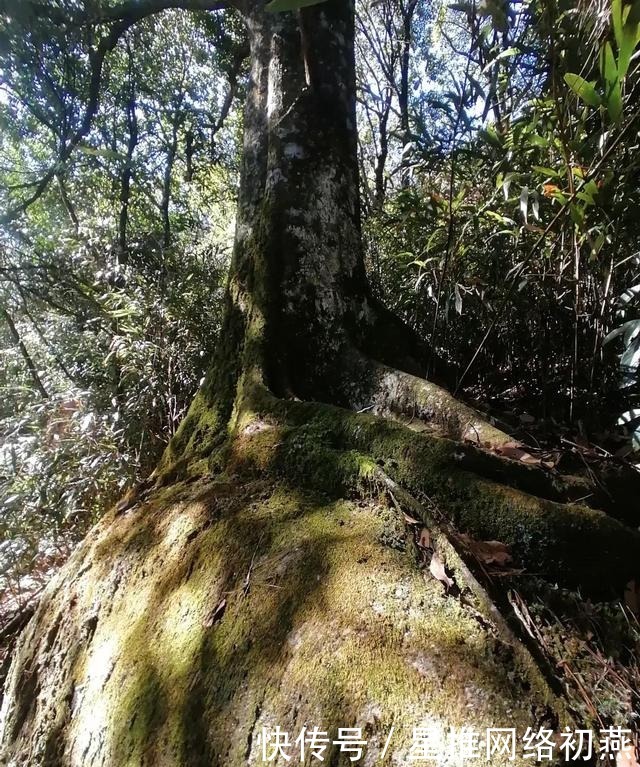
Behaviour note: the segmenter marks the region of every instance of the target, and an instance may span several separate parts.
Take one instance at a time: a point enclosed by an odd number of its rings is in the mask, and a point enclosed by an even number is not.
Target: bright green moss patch
[[[376,760],[391,725],[399,736],[385,763],[406,762],[412,726],[441,724],[445,727],[534,726],[562,711],[539,675],[491,629],[488,606],[475,599],[472,608],[445,594],[442,585],[416,566],[399,513],[380,491],[380,471],[477,538],[495,538],[511,545],[518,564],[552,577],[596,582],[624,577],[637,549],[637,539],[614,520],[581,506],[563,506],[487,480],[461,467],[456,443],[414,433],[401,425],[316,404],[277,401],[260,388],[246,387],[244,406],[235,413],[233,434],[223,435],[204,403],[174,447],[173,462],[167,462],[150,499],[119,516],[113,510],[87,539],[64,572],[43,607],[43,636],[26,638],[19,663],[30,669],[50,665],[49,653],[74,648],[56,671],[43,675],[39,706],[50,707],[52,720],[68,723],[61,748],[76,761],[103,759],[109,766],[210,767],[261,763],[258,734],[277,725],[296,735],[304,725],[335,731],[338,726],[361,726],[370,742],[369,761]],[[327,763],[342,765],[349,759],[334,752]],[[463,588],[465,575],[454,568],[452,574]],[[187,478],[181,484],[161,485],[177,477]],[[213,466],[226,469],[212,480]]]

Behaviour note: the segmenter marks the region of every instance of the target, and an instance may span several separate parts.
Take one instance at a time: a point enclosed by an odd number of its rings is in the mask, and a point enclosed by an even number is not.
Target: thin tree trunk
[[[10,314],[5,307],[0,306],[0,312],[6,323],[14,343],[18,348],[24,360],[36,388],[43,398],[48,399],[49,395],[41,379],[36,366],[24,343]]]
[[[178,129],[180,118],[176,115],[172,121],[171,130],[171,139],[168,147],[162,186],[162,195],[160,204],[160,208],[162,224],[162,244],[163,248],[169,247],[171,243],[171,224],[169,212],[171,200],[171,185],[173,168],[177,152],[178,144]]]
[[[411,55],[411,48],[413,40],[413,19],[417,5],[417,0],[409,0],[406,6],[402,3],[401,11],[402,17],[402,51],[400,59],[400,86],[398,98],[399,99],[400,125],[403,149],[411,142],[411,132],[409,110],[409,82]],[[409,175],[406,169],[402,169],[402,183],[405,187],[409,181]]]
[[[121,177],[120,202],[120,210],[118,230],[118,263],[125,265],[128,261],[127,238],[128,231],[131,184],[133,176],[133,156],[138,143],[138,124],[136,112],[136,103],[135,86],[133,70],[133,53],[128,47],[129,65],[129,92],[126,105],[126,117],[128,136],[126,158]]]

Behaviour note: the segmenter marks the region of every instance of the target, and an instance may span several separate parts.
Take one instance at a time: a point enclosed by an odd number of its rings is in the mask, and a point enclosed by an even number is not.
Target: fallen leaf
[[[454,586],[454,582],[446,573],[444,564],[437,553],[435,551],[431,558],[429,569],[431,574],[438,580],[444,584],[447,589],[448,589]]]
[[[420,534],[417,543],[418,546],[423,549],[428,549],[432,548],[429,530],[424,526],[420,532]]]
[[[636,755],[634,746],[630,744],[618,752],[616,756],[616,767],[640,767]]]
[[[484,564],[489,565],[493,564],[499,567],[503,567],[510,563],[512,559],[508,546],[501,542],[493,540],[487,541],[478,541],[463,533],[460,538],[467,547],[474,555],[479,560]]]
[[[216,607],[207,619],[203,623],[204,627],[209,628],[221,620],[224,614],[226,607],[227,602],[226,598],[223,598]]]
[[[420,525],[421,523],[420,521],[412,517],[405,512],[404,514],[404,518],[405,522],[409,525]]]
[[[511,459],[520,461],[531,464],[539,464],[541,459],[536,458],[526,451],[518,447],[507,445],[503,445],[498,450],[499,454]]]

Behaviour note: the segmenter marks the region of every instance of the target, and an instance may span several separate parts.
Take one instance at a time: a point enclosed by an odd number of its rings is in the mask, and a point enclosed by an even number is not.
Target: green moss
[[[74,668],[75,686],[83,691],[67,733],[68,741],[84,747],[88,732],[101,732],[100,751],[114,767],[143,764],[183,766],[241,765],[260,761],[256,737],[262,728],[278,725],[296,734],[305,724],[333,731],[339,726],[363,726],[374,751],[393,724],[399,738],[385,764],[407,752],[412,727],[428,721],[453,726],[533,725],[532,708],[548,702],[536,693],[523,698],[529,683],[503,663],[503,649],[458,601],[444,596],[441,585],[417,569],[405,552],[381,543],[389,526],[389,512],[375,503],[321,499],[312,492],[254,479],[235,486],[232,482],[202,482],[183,487],[170,506],[154,498],[142,511],[106,523],[83,557],[93,565],[72,586],[77,613],[67,621],[67,642],[87,611],[98,609],[95,633]],[[61,588],[51,609],[64,610],[69,589]],[[342,764],[336,752],[331,763]]]
[[[149,502],[122,515],[109,514],[74,559],[75,580],[65,585],[64,574],[52,599],[51,616],[59,612],[65,646],[76,647],[71,679],[59,688],[81,690],[66,738],[79,753],[105,752],[107,764],[208,767],[259,762],[256,738],[262,727],[364,726],[374,751],[390,725],[401,728],[440,722],[450,726],[530,726],[550,705],[560,711],[536,669],[490,632],[476,616],[489,613],[492,606],[477,600],[472,610],[444,594],[441,584],[417,569],[404,546],[396,512],[377,502],[380,469],[478,538],[496,538],[512,545],[519,563],[567,578],[568,567],[575,576],[624,573],[625,557],[637,545],[620,540],[619,524],[585,508],[561,506],[488,481],[460,468],[456,443],[416,434],[400,425],[322,405],[276,401],[258,382],[242,381],[243,403],[234,414],[232,430],[223,437],[203,398],[194,408],[192,421],[177,441],[175,462],[166,464],[164,477],[188,476],[191,481],[155,490]],[[57,719],[66,721],[54,674],[50,681]],[[41,645],[35,641],[23,661],[30,668]],[[215,460],[227,471],[214,482],[209,477]],[[87,615],[96,632],[86,640]],[[450,562],[457,583],[466,577]],[[407,759],[399,745],[392,758]],[[99,730],[103,744],[90,740]]]
[[[317,404],[273,401],[262,393],[253,401],[257,418],[270,418],[280,423],[276,438],[256,463],[262,470],[335,496],[371,487],[377,468],[381,468],[402,486],[419,497],[427,496],[444,516],[461,529],[480,539],[497,539],[511,546],[518,562],[528,569],[568,584],[578,584],[595,591],[623,585],[634,575],[640,542],[639,534],[603,513],[575,504],[569,505],[538,498],[506,485],[487,480],[460,467],[464,456],[455,442],[413,432],[400,425],[378,418]],[[242,450],[248,463],[254,462],[253,450],[244,440]]]

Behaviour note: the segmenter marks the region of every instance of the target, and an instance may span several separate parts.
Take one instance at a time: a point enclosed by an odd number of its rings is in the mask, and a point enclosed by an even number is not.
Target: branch
[[[99,105],[103,67],[107,54],[113,50],[124,33],[136,23],[146,17],[164,10],[173,9],[212,11],[232,7],[240,7],[241,0],[141,0],[141,2],[128,2],[103,10],[98,17],[81,17],[71,20],[72,24],[103,23],[114,22],[106,36],[102,38],[95,52],[90,55],[91,73],[88,104],[81,124],[67,145],[63,147],[55,164],[51,167],[37,184],[35,191],[29,198],[13,208],[0,218],[0,223],[7,224],[23,213],[42,196],[51,181],[56,175],[60,166],[67,161],[78,144],[86,137],[90,130]],[[29,6],[35,14],[41,9],[38,3],[30,2]]]
[[[49,395],[40,377],[34,362],[24,344],[9,312],[2,306],[0,306],[0,313],[6,321],[11,336],[14,343],[19,349],[36,387],[39,392],[44,399],[48,399]]]
[[[91,22],[96,23],[103,23],[113,21],[127,21],[134,23],[146,17],[166,10],[175,9],[194,11],[213,11],[240,6],[239,0],[141,0],[135,3],[130,0],[114,6],[101,9],[99,15],[81,18],[81,23]]]
[[[98,109],[103,67],[107,54],[114,49],[120,38],[135,22],[135,20],[123,20],[113,26],[108,35],[102,38],[95,52],[90,55],[91,76],[90,81],[88,102],[82,122],[67,145],[62,148],[56,163],[47,172],[38,183],[34,192],[28,199],[11,209],[2,217],[1,222],[6,224],[25,212],[30,205],[37,201],[47,188],[50,182],[56,175],[61,167],[69,158],[75,148],[86,136],[90,131],[93,120]]]

